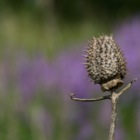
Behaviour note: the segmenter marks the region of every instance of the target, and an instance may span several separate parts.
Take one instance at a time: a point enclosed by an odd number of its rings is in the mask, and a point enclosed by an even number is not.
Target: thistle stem
[[[112,108],[111,117],[111,121],[109,133],[109,140],[114,140],[115,130],[116,125],[116,121],[117,111],[116,112],[117,108],[117,101],[118,99],[116,95],[118,95],[114,92],[112,92],[111,99]]]
[[[83,98],[77,98],[73,96],[76,94],[71,94],[70,97],[72,100],[77,101],[86,102],[90,102],[99,101],[107,99],[111,99],[111,95],[108,95],[95,98],[91,98],[87,99]]]
[[[115,131],[116,125],[117,110],[117,102],[119,98],[124,92],[130,88],[133,83],[134,82],[138,79],[135,79],[132,81],[126,86],[118,93],[117,93],[113,91],[111,94],[111,100],[112,108],[111,117],[111,121],[109,133],[109,139],[107,140],[114,140]]]
[[[107,140],[114,140],[115,134],[116,123],[117,111],[117,102],[119,98],[124,92],[130,88],[134,81],[135,82],[137,80],[136,78],[133,80],[119,92],[117,93],[114,91],[111,92],[111,95],[108,95],[100,97],[87,99],[83,98],[77,98],[73,96],[76,94],[71,94],[70,97],[71,100],[85,102],[91,102],[103,100],[108,99],[112,100],[111,101],[112,108],[111,115],[111,121],[109,133],[109,139]]]

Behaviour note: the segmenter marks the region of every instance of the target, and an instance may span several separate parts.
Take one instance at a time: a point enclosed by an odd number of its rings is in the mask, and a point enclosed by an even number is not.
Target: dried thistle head
[[[126,63],[122,53],[119,47],[116,43],[111,35],[109,36],[103,35],[95,39],[94,36],[90,42],[89,41],[89,46],[86,51],[87,52],[86,59],[86,68],[89,76],[95,84],[100,84],[103,91],[111,91],[112,89],[116,89],[121,86],[123,85],[123,83],[122,79],[125,77],[126,73]]]

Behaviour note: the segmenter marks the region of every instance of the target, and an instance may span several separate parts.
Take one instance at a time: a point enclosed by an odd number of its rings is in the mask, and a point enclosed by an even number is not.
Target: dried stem
[[[116,126],[116,122],[117,110],[116,112],[117,108],[117,102],[120,96],[127,90],[131,87],[132,83],[136,81],[138,79],[136,79],[132,81],[126,86],[118,93],[114,92],[111,93],[111,98],[112,108],[111,117],[111,121],[109,135],[109,139],[107,140],[114,140],[115,130]]]
[[[116,121],[117,111],[116,112],[117,108],[117,101],[118,99],[116,95],[118,95],[114,92],[112,92],[111,98],[112,108],[111,117],[111,121],[109,135],[109,140],[114,140],[115,129],[116,125]]]
[[[101,100],[109,99],[111,100],[112,108],[111,117],[111,121],[109,133],[109,139],[107,140],[114,140],[115,130],[116,126],[116,122],[117,110],[116,112],[117,108],[117,102],[119,98],[124,92],[130,88],[133,83],[134,82],[138,79],[135,79],[132,81],[119,92],[117,93],[114,91],[111,92],[111,95],[108,95],[100,97],[87,99],[77,98],[73,96],[76,94],[72,94],[71,93],[70,98],[75,101],[88,102],[100,101]]]
[[[83,98],[77,98],[73,96],[76,94],[72,94],[71,93],[70,98],[75,101],[88,102],[101,101],[99,100],[111,99],[111,95],[108,95],[100,97],[87,99]]]

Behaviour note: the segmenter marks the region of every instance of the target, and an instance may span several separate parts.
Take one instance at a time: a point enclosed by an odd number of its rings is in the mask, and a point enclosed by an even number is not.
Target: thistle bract
[[[86,59],[86,68],[89,76],[95,84],[100,84],[103,91],[110,91],[119,87],[123,85],[123,83],[122,79],[125,77],[126,73],[126,63],[123,54],[111,35],[109,36],[103,35],[97,38],[93,37],[91,41],[89,42],[89,46],[86,51],[87,52]]]

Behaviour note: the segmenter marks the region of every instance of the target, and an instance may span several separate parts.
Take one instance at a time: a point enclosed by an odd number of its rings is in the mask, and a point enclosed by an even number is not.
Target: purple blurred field
[[[1,59],[0,66],[0,89],[1,93],[0,95],[1,109],[0,122],[2,131],[0,134],[1,139],[19,140],[25,139],[54,140],[92,140],[107,139],[110,122],[110,103],[106,101],[94,103],[84,103],[74,102],[69,99],[70,92],[75,92],[77,97],[86,98],[96,97],[107,93],[102,94],[99,85],[94,85],[87,76],[87,74],[83,64],[84,62],[84,50],[87,46],[87,42],[79,45],[79,47],[70,47],[68,49],[56,54],[52,59],[48,58],[44,53],[38,52],[31,56],[25,51],[15,50],[7,52],[7,50]],[[122,24],[118,25],[114,30],[114,37],[124,52],[128,64],[128,74],[125,80],[125,84],[136,77],[139,79],[130,90],[130,91],[123,96],[119,103],[119,107],[118,111],[119,117],[116,134],[116,140],[125,140],[123,139],[132,140],[138,140],[140,135],[140,122],[139,118],[140,114],[139,103],[139,91],[140,51],[140,17],[136,17],[126,21]]]

